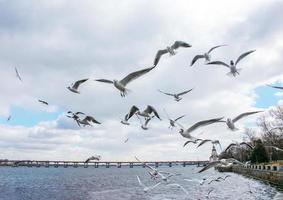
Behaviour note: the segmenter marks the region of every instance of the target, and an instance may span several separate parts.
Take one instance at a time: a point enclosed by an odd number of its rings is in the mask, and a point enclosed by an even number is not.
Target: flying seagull
[[[227,74],[227,75],[231,75],[235,77],[236,77],[237,73],[239,76],[239,72],[241,69],[236,67],[239,62],[240,61],[245,57],[250,54],[256,51],[254,50],[253,50],[246,52],[239,56],[235,63],[234,62],[233,60],[230,61],[230,65],[225,63],[221,61],[215,61],[207,63],[207,64],[212,65],[221,65],[226,67],[229,68],[230,72],[228,73]]]
[[[10,114],[7,119],[7,121],[10,121],[12,116]]]
[[[244,117],[254,114],[259,113],[264,111],[254,111],[252,112],[246,112],[239,115],[233,119],[228,118],[226,121],[222,120],[217,121],[220,122],[225,122],[228,128],[233,131],[239,130],[240,129],[236,128],[235,124],[236,122]]]
[[[232,143],[228,145],[228,147],[223,151],[226,152],[233,147],[241,148],[243,145],[244,147],[244,145],[252,150],[253,150],[254,147],[248,143],[244,142],[239,143],[237,142],[233,143]]]
[[[279,86],[267,85],[268,86],[274,88],[283,90],[283,87]]]
[[[179,97],[183,95],[184,95],[193,90],[193,88],[188,90],[187,90],[183,92],[175,94],[164,92],[160,90],[157,90],[160,92],[164,94],[169,96],[173,96],[175,100],[176,102],[177,100],[177,102],[181,100],[182,98]]]
[[[191,45],[185,42],[181,41],[175,41],[175,42],[172,46],[168,46],[166,49],[158,50],[158,51],[155,57],[154,62],[154,67],[158,64],[161,57],[163,55],[167,53],[168,53],[172,56],[176,54],[175,50],[179,48],[180,47],[189,48],[187,47],[192,47]]]
[[[130,91],[126,88],[127,84],[128,84],[132,81],[147,73],[153,69],[155,67],[151,67],[149,68],[143,69],[129,74],[121,80],[119,81],[114,79],[112,82],[112,80],[104,79],[98,79],[94,80],[97,81],[107,83],[113,84],[120,92],[121,97],[125,97],[128,91]]]
[[[80,118],[79,115],[86,115],[82,112],[77,112],[75,113],[71,111],[66,112],[69,114],[71,114],[71,116],[69,115],[67,115],[68,118],[72,118],[73,119],[77,122],[78,126],[80,126],[80,121],[79,123]]]
[[[204,139],[203,141],[202,139],[202,143],[201,141],[197,147],[199,147],[208,142],[210,142],[214,145],[217,144],[221,147],[219,148],[222,149],[221,145],[219,141],[220,140],[216,140]]]
[[[191,139],[191,137],[190,133],[195,130],[203,126],[206,126],[217,122],[223,119],[223,117],[219,118],[216,118],[200,121],[196,123],[189,128],[185,130],[184,129],[183,127],[181,128],[179,132],[182,136],[186,138]]]
[[[38,101],[43,104],[48,105],[49,105],[48,102],[47,102],[43,100],[41,100],[39,99]]]
[[[191,135],[191,139],[185,142],[183,146],[184,147],[188,144],[190,143],[197,144],[197,142],[202,141],[202,139],[196,138],[192,136]]]
[[[22,79],[16,67],[15,66],[15,70],[17,78],[22,82]]]
[[[98,124],[102,124],[101,123],[97,121],[94,117],[90,116],[86,116],[83,120],[78,119],[78,121],[79,123],[85,125],[83,126],[88,126],[86,125],[91,126],[92,126],[92,123]]]
[[[244,163],[242,163],[237,160],[233,158],[229,158],[227,159],[223,159],[216,161],[211,162],[207,164],[207,165],[197,172],[200,173],[209,169],[213,167],[220,166],[229,166],[235,163],[236,164],[244,165],[242,164]]]
[[[148,130],[149,129],[148,125],[149,121],[152,121],[150,120],[156,116],[152,116],[146,119],[144,124],[143,124],[141,119],[139,118],[137,119],[139,119],[141,124],[141,128],[144,130]]]
[[[164,111],[169,121],[170,125],[168,128],[172,130],[175,126],[176,128],[176,125],[175,125],[177,121],[184,117],[186,115],[183,115],[175,119],[170,118],[168,114],[164,108]]]
[[[129,141],[129,138],[125,138],[127,139],[123,142],[126,143]]]
[[[166,186],[173,187],[177,187],[181,189],[186,195],[189,195],[189,193],[184,187],[179,184],[173,183],[174,184],[169,184]]]
[[[141,181],[139,177],[140,176],[136,176],[138,180],[139,185],[143,187],[143,190],[145,193],[150,191],[157,187],[157,186],[161,184],[161,182],[159,182],[156,184],[152,186],[145,186]]]
[[[128,115],[128,119],[130,119],[134,114],[138,116],[138,115],[144,117],[145,119],[146,121],[146,119],[151,118],[152,114],[151,116],[152,112],[157,118],[161,120],[161,118],[160,118],[158,113],[154,107],[150,105],[147,106],[145,110],[141,112],[138,107],[134,105],[135,106],[132,106]]]
[[[85,162],[86,163],[88,163],[92,160],[100,161],[101,160],[101,156],[99,155],[94,155],[96,156],[92,156],[88,158],[87,159]]]
[[[200,180],[198,179],[184,179],[185,181],[192,182],[197,182],[201,185],[203,185],[207,179],[205,178],[204,178]]]
[[[67,87],[67,90],[68,88],[71,92],[75,93],[79,93],[78,94],[80,93],[78,89],[80,85],[88,80],[89,79],[81,79],[83,80],[79,80],[75,82],[75,83],[70,86]]]
[[[206,62],[210,62],[211,60],[211,58],[210,53],[215,49],[223,46],[227,46],[225,45],[220,45],[212,47],[209,51],[205,53],[200,55],[196,55],[193,59],[191,63],[191,67],[198,59],[200,59],[204,58]]]

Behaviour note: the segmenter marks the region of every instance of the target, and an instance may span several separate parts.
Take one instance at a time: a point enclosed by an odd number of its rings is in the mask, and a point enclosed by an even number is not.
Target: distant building
[[[218,159],[218,155],[214,145],[213,146],[211,156],[209,158],[209,162],[217,161]]]

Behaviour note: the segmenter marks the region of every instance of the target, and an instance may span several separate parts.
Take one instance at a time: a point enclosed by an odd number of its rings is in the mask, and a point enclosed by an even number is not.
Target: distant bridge
[[[0,160],[0,166],[21,167],[56,167],[54,168],[63,167],[65,168],[70,167],[75,167],[73,168],[82,167],[86,168],[90,167],[99,168],[97,167],[102,166],[107,168],[114,167],[121,168],[122,166],[126,166],[132,168],[136,166],[146,167],[146,164],[154,167],[165,166],[171,167],[174,166],[183,166],[183,167],[191,165],[203,166],[207,164],[209,162],[207,161],[146,161],[142,162],[132,161],[105,161],[89,162],[87,163],[83,161],[47,161],[27,160]]]

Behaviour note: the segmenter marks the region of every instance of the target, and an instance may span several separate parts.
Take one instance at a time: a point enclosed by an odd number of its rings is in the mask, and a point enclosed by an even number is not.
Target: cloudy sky
[[[187,115],[180,121],[186,128],[200,120],[217,117],[234,117],[242,112],[267,109],[279,103],[282,98],[280,91],[264,86],[268,83],[283,85],[282,67],[283,63],[283,15],[282,11],[283,1],[269,0],[257,0],[249,1],[241,0],[229,1],[223,0],[205,1],[181,0],[177,1],[125,0],[121,1],[107,0],[103,1],[89,0],[80,1],[70,0],[22,1],[18,0],[0,0],[0,68],[1,80],[0,89],[1,93],[0,104],[0,158],[17,159],[61,159],[80,160],[94,154],[100,154],[104,160],[133,160],[135,155],[144,160],[207,160],[211,152],[210,143],[198,149],[192,146],[181,147],[186,140],[180,136],[177,129],[170,131],[163,108],[173,117]],[[164,56],[157,67],[146,75],[128,85],[132,92],[125,98],[121,98],[118,91],[110,85],[92,81],[97,78],[121,79],[130,72],[151,66],[157,50],[172,44],[176,40],[186,41],[194,47],[187,49],[179,49],[176,56]],[[256,52],[244,59],[238,66],[243,69],[237,78],[226,76],[227,70],[224,66],[205,66],[203,61],[199,61],[192,69],[189,65],[194,55],[205,52],[211,47],[220,44],[229,45],[218,49],[211,54],[213,59],[228,62],[248,50],[256,49]],[[237,124],[241,130],[232,133],[222,124],[212,125],[193,132],[193,136],[214,139],[219,139],[224,147],[233,140],[240,141],[243,136],[243,128],[255,126],[258,115],[243,119]],[[155,106],[163,120],[153,120],[148,131],[141,130],[139,122],[133,118],[131,126],[124,126],[119,122],[133,104],[143,109],[148,104]],[[68,110],[84,112],[94,117],[103,124],[79,129],[74,122],[65,116]],[[182,101],[176,102],[156,90],[160,89],[169,92],[178,92],[193,88],[192,92],[186,95]],[[82,78],[90,78],[80,89],[81,95],[73,94],[65,88],[71,83]],[[17,67],[22,77],[23,83],[16,78],[14,67]],[[49,102],[50,106],[40,105],[38,98]],[[13,116],[10,121],[6,120],[9,115]],[[128,143],[122,143],[128,137]]]

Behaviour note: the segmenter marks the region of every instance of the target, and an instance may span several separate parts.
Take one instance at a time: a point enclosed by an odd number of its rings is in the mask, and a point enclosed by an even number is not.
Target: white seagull
[[[159,182],[156,184],[152,186],[145,186],[141,181],[139,177],[140,176],[136,176],[138,180],[139,184],[139,185],[143,187],[143,190],[145,193],[151,191],[152,190],[161,184],[161,182]]]
[[[126,77],[119,81],[115,79],[112,81],[113,80],[103,79],[98,79],[94,80],[97,81],[107,83],[113,84],[120,92],[121,97],[125,97],[128,91],[130,91],[126,88],[127,84],[128,84],[132,81],[147,73],[153,69],[155,67],[152,67],[144,69],[128,74]]]
[[[154,107],[150,105],[147,106],[145,110],[141,112],[138,107],[134,105],[135,106],[132,106],[128,115],[128,119],[130,119],[134,114],[138,116],[138,115],[144,117],[145,119],[145,120],[152,117],[152,114],[151,116],[152,112],[157,118],[161,120],[161,118],[160,118],[158,113]]]
[[[214,161],[209,163],[204,167],[200,170],[197,172],[200,173],[209,169],[213,167],[220,166],[229,166],[235,163],[235,164],[239,164],[242,165],[244,164],[239,161],[233,158],[229,158],[227,159],[223,159],[216,161]]]
[[[193,131],[203,126],[206,126],[217,122],[223,119],[223,117],[219,118],[216,118],[200,121],[196,123],[189,128],[185,130],[184,129],[183,127],[181,128],[179,132],[182,136],[186,138],[190,139],[193,137],[189,134]]]
[[[266,147],[275,149],[277,151],[282,151],[283,153],[283,149],[277,148],[279,147],[273,146],[268,145],[264,147]]]
[[[22,82],[22,79],[16,67],[15,66],[15,70],[17,78]]]
[[[231,72],[227,73],[227,75],[231,75],[235,77],[236,77],[237,73],[239,76],[239,72],[241,69],[236,67],[240,60],[241,60],[248,55],[256,51],[254,50],[253,50],[246,52],[239,56],[235,63],[234,62],[233,60],[230,61],[230,65],[225,63],[221,61],[215,61],[207,63],[207,64],[212,65],[210,64],[215,65],[221,65],[226,67],[229,68],[230,71]]]
[[[206,62],[210,62],[211,60],[211,58],[210,53],[215,49],[223,46],[227,46],[225,45],[220,45],[212,47],[209,51],[205,53],[200,55],[196,55],[193,59],[191,63],[191,67],[198,59],[200,59],[204,58]]]
[[[244,117],[254,114],[259,113],[264,111],[255,111],[251,112],[246,112],[239,115],[233,119],[229,118],[228,117],[226,121],[221,120],[217,122],[225,122],[227,126],[230,130],[235,131],[239,130],[240,129],[236,128],[235,124],[236,122]]]
[[[235,147],[238,148],[242,148],[243,145],[244,147],[244,145],[249,148],[251,149],[249,150],[253,150],[254,147],[250,144],[245,142],[240,142],[242,143],[234,142],[236,143],[232,143],[227,146],[227,148],[223,151],[226,152],[230,149]]]
[[[213,145],[218,144],[220,148],[221,149],[222,149],[221,145],[219,141],[220,140],[215,140],[205,139],[201,141],[197,147],[199,147],[208,142],[211,142]]]
[[[187,47],[192,47],[191,45],[185,42],[181,41],[175,41],[175,43],[171,46],[169,46],[165,49],[161,50],[160,49],[157,53],[154,60],[154,66],[156,66],[158,64],[161,57],[163,55],[167,53],[168,53],[172,56],[176,54],[175,50],[179,48],[180,47],[189,48]]]
[[[68,88],[71,92],[79,94],[80,93],[78,89],[81,84],[88,80],[89,79],[81,79],[83,80],[79,80],[75,82],[75,83],[70,86],[67,87],[67,90]]]
[[[102,124],[101,123],[97,121],[94,117],[90,116],[86,116],[83,120],[79,119],[77,121],[81,124],[85,126],[88,126],[86,125],[91,126],[92,126],[92,123],[98,124]]]
[[[177,101],[177,102],[181,100],[182,98],[179,97],[183,95],[184,95],[193,90],[193,88],[188,90],[187,90],[183,92],[174,94],[161,91],[162,90],[157,90],[160,92],[164,94],[169,96],[173,96],[175,101]]]
[[[279,86],[267,85],[268,86],[274,88],[283,90],[283,87]]]
[[[151,117],[146,119],[144,124],[143,124],[141,119],[139,118],[137,119],[139,119],[141,124],[141,128],[144,130],[148,130],[149,129],[148,125],[149,121],[152,121],[150,120],[156,116],[151,116]]]
[[[71,115],[67,115],[68,118],[71,118],[74,119],[77,123],[79,127],[80,125],[79,121],[80,119],[79,115],[86,115],[82,112],[77,112],[75,113],[71,111],[66,112],[69,114],[73,114],[70,116]]]
[[[38,101],[43,104],[48,105],[49,105],[48,102],[47,102],[43,100],[41,100],[39,99]]]
[[[176,125],[177,121],[186,116],[184,115],[183,115],[175,119],[170,118],[168,114],[164,108],[164,111],[169,121],[170,125],[168,128],[172,130],[175,126],[176,128]]]

